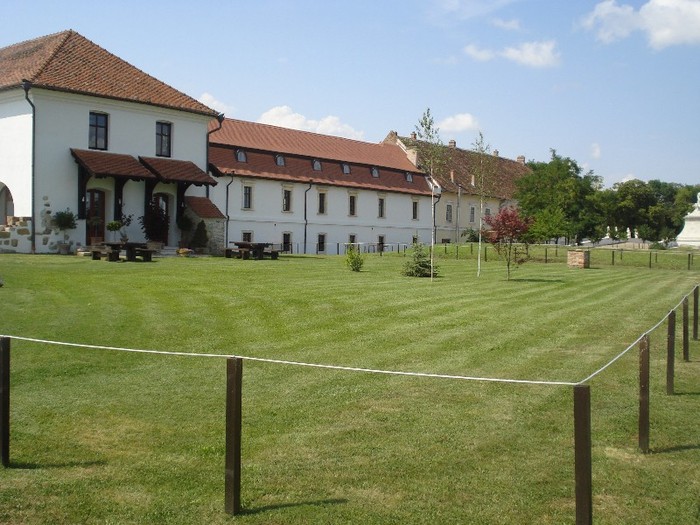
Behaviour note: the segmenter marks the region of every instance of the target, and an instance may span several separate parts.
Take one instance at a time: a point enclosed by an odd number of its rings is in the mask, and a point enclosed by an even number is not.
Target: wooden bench
[[[141,257],[144,263],[145,262],[152,262],[152,259],[153,253],[157,251],[155,250],[144,248],[135,248],[134,253],[136,257]]]
[[[100,260],[104,257],[110,261],[115,262],[119,260],[119,252],[114,251],[108,248],[102,247],[91,247],[91,254],[92,260]]]
[[[264,253],[264,255],[268,256],[273,260],[277,260],[279,256],[279,251],[277,250],[265,250]]]

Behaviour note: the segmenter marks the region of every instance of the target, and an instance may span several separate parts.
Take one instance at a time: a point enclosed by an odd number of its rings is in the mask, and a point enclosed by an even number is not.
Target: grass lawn
[[[12,468],[0,470],[0,523],[41,523],[306,524],[310,523],[545,524],[574,523],[572,387],[492,383],[350,372],[245,361],[243,384],[243,514],[234,518],[224,513],[224,449],[225,359],[164,356],[67,347],[12,340]],[[0,255],[1,334],[105,346],[257,357],[377,369],[500,378],[576,382],[598,369],[664,317],[700,280],[696,270],[600,265],[588,270],[568,270],[565,264],[526,263],[506,283],[504,265],[490,258],[477,281],[475,260],[439,258],[440,277],[434,280],[401,277],[402,255],[369,256],[361,273],[347,271],[343,257],[282,256],[279,261],[248,261],[219,258],[168,258],[149,263],[111,263],[76,257]],[[675,396],[665,396],[666,323],[651,334],[651,455],[637,451],[638,359],[635,349],[591,381],[592,405],[594,521],[600,524],[700,524],[700,343],[691,340],[689,364],[680,359],[681,313],[679,309]]]

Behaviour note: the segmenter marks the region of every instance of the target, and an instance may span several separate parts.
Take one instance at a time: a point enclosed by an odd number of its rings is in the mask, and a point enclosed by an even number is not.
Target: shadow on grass
[[[50,469],[81,467],[89,467],[107,465],[106,461],[101,460],[99,461],[73,461],[58,463],[40,463],[10,462],[9,468],[21,470]]]
[[[681,445],[673,447],[661,448],[658,449],[652,448],[652,453],[656,454],[661,453],[665,453],[680,452],[694,450],[700,450],[700,445],[697,444],[693,445]]]
[[[348,499],[329,499],[327,500],[307,501],[295,503],[285,503],[269,505],[261,507],[248,509],[245,508],[241,510],[240,515],[253,515],[270,511],[294,507],[311,506],[337,505],[347,503]]]
[[[564,283],[565,281],[561,279],[557,279],[535,278],[511,278],[510,281],[517,282],[521,282],[544,283]]]

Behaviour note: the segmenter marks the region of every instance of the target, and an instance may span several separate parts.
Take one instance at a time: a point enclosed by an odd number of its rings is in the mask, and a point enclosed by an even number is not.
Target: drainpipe
[[[31,81],[24,79],[22,81],[22,87],[25,93],[25,98],[32,108],[32,145],[31,168],[31,253],[36,254],[36,243],[35,239],[36,235],[35,198],[36,185],[35,184],[35,160],[36,138],[36,127],[35,123],[36,115],[36,107],[29,97],[29,91],[32,86]]]
[[[215,128],[207,132],[206,145],[206,170],[209,171],[209,155],[210,135],[215,132],[221,129],[224,119],[224,113],[220,113],[215,117],[218,123],[218,127]],[[206,184],[206,197],[209,198],[210,186]]]
[[[307,212],[307,195],[312,187],[313,182],[312,178],[309,182],[309,187],[305,190],[304,201],[304,254],[308,253],[306,248],[307,242],[307,227],[308,223]]]
[[[226,215],[225,236],[225,244],[224,249],[228,248],[229,240],[229,224],[230,220],[229,207],[229,189],[234,180],[234,173],[232,173],[230,182],[226,185],[225,204]]]

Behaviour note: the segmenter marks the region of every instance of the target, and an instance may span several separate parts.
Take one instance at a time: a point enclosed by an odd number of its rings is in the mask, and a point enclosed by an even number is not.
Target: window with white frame
[[[476,210],[475,206],[470,206],[469,221],[470,223],[474,223],[475,221],[475,214]]]
[[[239,162],[247,162],[247,156],[246,152],[242,149],[237,149],[235,154],[236,156],[236,160]]]
[[[348,205],[349,203],[348,214],[350,216],[356,216],[357,214],[357,195],[353,193],[351,193],[350,195],[349,193],[349,198]]]
[[[317,253],[321,253],[326,251],[326,234],[324,233],[319,233],[317,239]]]
[[[245,242],[253,242],[253,232],[251,231],[242,231],[242,241]]]
[[[282,212],[292,212],[292,192],[291,188],[283,187],[282,194]]]
[[[245,210],[251,210],[253,207],[253,186],[251,185],[244,184],[242,190],[242,208]]]
[[[378,218],[385,218],[385,198],[380,196],[378,199]]]
[[[326,191],[319,191],[318,194],[318,214],[322,215],[327,213],[327,195]]]
[[[419,203],[417,199],[413,199],[412,202],[412,219],[414,220],[418,220],[419,216],[418,218]]]
[[[446,203],[446,209],[445,218],[446,222],[451,223],[453,219],[452,215],[453,209],[452,204],[448,203],[447,205]]]

